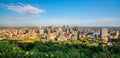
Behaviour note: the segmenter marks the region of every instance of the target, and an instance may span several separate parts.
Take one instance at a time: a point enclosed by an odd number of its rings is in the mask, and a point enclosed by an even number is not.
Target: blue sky
[[[120,26],[120,0],[0,0],[0,26],[30,26],[49,25],[53,25],[53,24],[57,26],[60,25],[70,25],[87,26]]]

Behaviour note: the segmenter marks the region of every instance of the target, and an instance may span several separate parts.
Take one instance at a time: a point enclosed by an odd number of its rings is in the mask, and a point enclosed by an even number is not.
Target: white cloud
[[[30,5],[19,4],[17,5],[3,5],[5,4],[1,5],[9,10],[16,12],[20,14],[40,14],[44,12],[45,12],[45,10],[34,7]]]

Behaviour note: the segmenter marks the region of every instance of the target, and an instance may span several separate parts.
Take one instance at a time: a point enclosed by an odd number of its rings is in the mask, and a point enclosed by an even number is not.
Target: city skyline
[[[58,26],[65,25],[69,25],[86,26],[120,26],[120,11],[119,13],[120,7],[120,1],[118,0],[29,0],[31,1],[25,0],[1,0],[0,3],[0,26],[31,26],[48,25],[54,25]]]

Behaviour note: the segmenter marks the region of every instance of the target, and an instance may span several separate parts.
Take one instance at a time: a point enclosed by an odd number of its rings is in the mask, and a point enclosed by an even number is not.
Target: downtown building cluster
[[[5,39],[9,39],[13,40],[20,39],[27,37],[34,39],[36,38],[48,40],[56,40],[60,41],[71,40],[69,41],[73,40],[77,40],[90,39],[96,39],[101,40],[107,42],[114,38],[118,38],[120,37],[119,32],[118,30],[114,30],[106,28],[84,28],[80,27],[82,28],[76,26],[72,26],[66,25],[68,26],[64,25],[63,27],[54,27],[53,25],[49,27],[42,27],[44,26],[37,27],[33,28],[35,27],[30,27],[14,28],[0,28],[0,40]]]

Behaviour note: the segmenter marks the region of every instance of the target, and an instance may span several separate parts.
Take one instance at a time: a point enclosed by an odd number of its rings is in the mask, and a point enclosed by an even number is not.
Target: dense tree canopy
[[[89,43],[92,43],[88,40],[78,40],[70,42],[68,41],[61,41],[63,42],[59,41],[39,41],[32,43],[34,42],[30,43],[21,43],[17,41],[13,41],[4,40],[0,41],[0,58],[15,58],[13,57],[18,58],[119,58],[120,54],[120,46],[116,45],[118,46],[107,46],[107,43],[106,46],[102,46],[106,44],[101,42],[102,41],[94,40],[93,42],[99,45],[96,45],[98,46]]]

